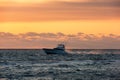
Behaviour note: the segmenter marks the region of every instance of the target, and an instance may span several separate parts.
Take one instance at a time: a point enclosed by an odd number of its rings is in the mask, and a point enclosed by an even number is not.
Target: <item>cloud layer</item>
[[[48,0],[48,2],[46,3],[41,4],[40,2],[36,3],[16,3],[8,1],[4,2],[0,2],[0,13],[1,13],[0,17],[1,17],[0,21],[41,21],[58,20],[82,20],[98,19],[96,20],[103,19],[120,19],[120,0],[87,0]],[[33,2],[37,2],[38,0],[33,1],[33,0],[30,1]]]
[[[111,34],[107,35],[99,34],[98,35],[90,34],[81,33],[81,32],[77,34],[71,34],[55,33],[57,34],[53,33],[40,33],[30,32],[23,34],[17,34],[17,35],[10,33],[0,32],[0,48],[36,48],[51,47],[49,48],[55,47],[55,45],[61,42],[64,42],[64,40],[67,44],[67,48],[76,48],[80,49],[82,48],[87,49],[85,48],[90,49],[120,49],[120,35]]]

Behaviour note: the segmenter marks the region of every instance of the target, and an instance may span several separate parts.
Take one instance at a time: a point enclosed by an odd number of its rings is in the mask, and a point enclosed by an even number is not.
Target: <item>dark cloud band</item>
[[[77,34],[72,34],[56,33],[57,34],[51,33],[38,33],[32,32],[21,34],[16,35],[11,33],[0,32],[0,46],[1,44],[0,48],[37,48],[42,47],[40,48],[45,47],[52,47],[56,45],[56,44],[61,42],[64,41],[68,43],[68,48],[80,48],[95,49],[95,48],[100,49],[107,49],[105,48],[114,49],[119,49],[120,47],[120,35],[111,34],[107,35],[100,34],[100,35],[89,34],[81,33],[81,32]]]

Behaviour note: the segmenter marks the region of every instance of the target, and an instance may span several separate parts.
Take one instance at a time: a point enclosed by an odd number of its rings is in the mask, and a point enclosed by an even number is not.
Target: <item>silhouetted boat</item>
[[[43,50],[44,50],[46,54],[67,54],[67,52],[65,50],[65,45],[63,44],[57,44],[59,45],[55,48],[51,49],[43,48]]]

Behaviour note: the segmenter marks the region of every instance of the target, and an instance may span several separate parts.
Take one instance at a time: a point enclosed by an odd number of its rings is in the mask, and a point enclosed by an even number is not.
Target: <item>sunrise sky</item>
[[[78,48],[91,49],[95,48],[100,49],[120,49],[120,0],[0,0],[0,48],[40,48],[47,47],[51,48],[55,46],[57,44],[61,42],[66,42],[67,44],[67,48]]]

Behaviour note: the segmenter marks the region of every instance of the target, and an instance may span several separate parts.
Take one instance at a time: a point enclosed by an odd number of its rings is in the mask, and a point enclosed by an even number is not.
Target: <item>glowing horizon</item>
[[[66,33],[71,34],[69,33],[74,34],[75,34],[79,32],[83,32],[88,34],[92,33],[90,34],[100,34],[98,33],[109,34],[113,33],[116,34],[120,34],[119,29],[119,25],[120,25],[119,21],[109,20],[111,21],[107,20],[109,21],[56,21],[40,22],[15,22],[17,23],[11,22],[5,22],[0,24],[0,32],[9,32],[17,34],[19,33],[34,32],[40,33],[41,32],[50,32],[54,33],[61,32],[68,34]],[[86,28],[90,27],[89,28],[89,29]],[[109,31],[108,29],[109,27]],[[12,27],[9,27],[10,26]],[[73,27],[74,26],[76,27]]]

